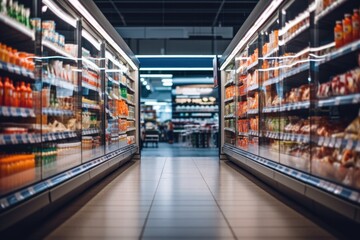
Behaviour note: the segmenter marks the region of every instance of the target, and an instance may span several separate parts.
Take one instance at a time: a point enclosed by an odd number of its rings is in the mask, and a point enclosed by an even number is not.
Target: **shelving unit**
[[[137,104],[138,90],[138,73],[139,63],[128,47],[92,1],[80,0],[75,2],[62,0],[31,1],[19,0],[18,2],[31,12],[31,23],[35,25],[30,29],[30,19],[26,18],[19,21],[0,11],[0,44],[8,49],[4,58],[0,59],[0,80],[12,91],[11,95],[7,93],[0,103],[0,145],[1,169],[8,169],[0,174],[0,201],[1,221],[0,231],[25,217],[27,215],[16,207],[20,204],[29,204],[27,208],[32,209],[39,205],[37,196],[56,192],[60,198],[76,189],[77,183],[70,188],[65,187],[69,182],[83,181],[85,176],[96,176],[138,154],[138,108]],[[118,87],[117,95],[129,111],[118,112],[117,105],[109,104],[108,87],[113,85]],[[47,11],[32,12],[33,6],[40,10],[44,5],[48,7]],[[125,124],[123,132],[118,125],[122,120]],[[114,126],[115,131],[108,134],[108,127]],[[119,89],[124,86],[125,91],[122,95]],[[42,26],[38,25],[38,18],[42,20]],[[82,174],[96,169],[96,172]],[[113,75],[107,76],[105,70]],[[20,178],[22,174],[30,177]]]
[[[350,13],[359,7],[354,1],[338,0],[336,1],[282,1],[276,8],[274,1],[260,1],[262,11],[253,15],[253,23],[241,29],[220,60],[221,77],[226,82],[221,87],[223,97],[222,102],[223,136],[222,140],[223,152],[232,161],[271,181],[290,189],[349,218],[353,221],[358,221],[341,209],[334,209],[335,203],[343,206],[350,211],[359,212],[357,197],[360,193],[360,169],[358,168],[360,144],[358,123],[360,106],[360,92],[358,74],[360,70],[359,59],[360,39],[355,39],[336,48],[334,41],[334,31],[335,21],[343,19],[345,13]],[[226,97],[228,73],[236,68],[237,89],[234,101]],[[226,108],[232,101],[236,104],[234,113],[237,123],[230,129],[228,123],[230,115]],[[305,190],[299,193],[300,186],[305,189],[312,188],[312,196],[307,195]],[[295,175],[307,175],[306,179],[295,177],[299,182],[292,181]],[[273,11],[270,17],[261,16],[267,14],[267,8]],[[344,194],[335,194],[334,189],[344,190]],[[254,102],[259,93],[258,107]],[[254,22],[264,20],[255,26]],[[333,188],[320,187],[329,185]],[[232,137],[235,132],[236,140]],[[326,198],[322,191],[326,191]]]

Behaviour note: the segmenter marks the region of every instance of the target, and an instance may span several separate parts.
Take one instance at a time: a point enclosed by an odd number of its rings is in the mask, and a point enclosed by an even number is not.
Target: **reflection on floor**
[[[218,148],[196,148],[184,147],[182,144],[178,143],[171,144],[165,143],[160,142],[158,147],[157,148],[151,144],[148,145],[148,147],[144,147],[141,153],[143,157],[144,156],[149,157],[147,156],[168,157],[182,157],[189,156],[187,157],[193,156],[191,157],[204,156],[217,156],[218,154]]]
[[[54,221],[60,223],[47,235],[45,239],[185,239],[269,239],[330,239],[335,238],[326,231],[283,203],[255,184],[253,180],[235,170],[231,164],[219,160],[215,157],[143,157],[141,161],[135,161],[122,173],[115,172],[98,185],[85,193],[79,198],[43,225],[38,229],[46,229],[50,225],[54,225]],[[34,236],[34,239],[44,237]]]

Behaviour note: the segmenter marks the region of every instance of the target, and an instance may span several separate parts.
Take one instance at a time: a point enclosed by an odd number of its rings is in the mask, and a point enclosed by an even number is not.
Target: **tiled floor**
[[[333,236],[269,194],[248,178],[237,171],[224,161],[220,161],[215,157],[143,157],[141,161],[136,161],[123,172],[107,179],[97,187],[99,191],[91,190],[87,194],[91,195],[90,200],[86,202],[77,201],[72,205],[78,207],[78,211],[70,214],[70,219],[60,217],[73,210],[65,209],[56,219],[63,223],[47,235],[46,239],[185,239],[311,239],[333,239]]]
[[[144,147],[142,151],[142,155],[147,157],[151,156],[164,157],[194,157],[213,156],[217,156],[218,154],[218,148],[202,148],[184,147],[182,143],[177,143],[171,144],[163,142],[159,142],[158,148],[151,144],[148,145],[148,147]]]

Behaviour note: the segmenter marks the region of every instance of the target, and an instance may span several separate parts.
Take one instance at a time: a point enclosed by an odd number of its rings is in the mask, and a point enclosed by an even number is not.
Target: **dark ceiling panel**
[[[204,26],[221,26],[234,27],[235,33],[243,23],[259,0],[93,0],[108,19],[115,27],[128,26]]]

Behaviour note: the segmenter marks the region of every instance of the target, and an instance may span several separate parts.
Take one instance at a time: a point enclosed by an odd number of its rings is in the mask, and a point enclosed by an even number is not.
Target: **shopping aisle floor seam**
[[[161,173],[155,190],[154,195],[152,200],[147,214],[146,217],[144,224],[141,230],[141,232],[139,238],[140,239],[142,239],[144,234],[144,233],[151,211],[156,195],[157,192],[161,181],[161,178],[163,174],[165,167],[167,159],[168,158],[165,158],[164,165],[163,165]]]
[[[216,204],[219,210],[224,218],[234,238],[235,239],[237,240],[238,239],[235,233],[230,224],[230,223],[226,217],[220,206],[207,182],[200,170],[196,162],[193,157],[192,160],[194,163],[201,176],[205,183],[212,196],[212,197]],[[220,165],[220,162],[219,163]]]

